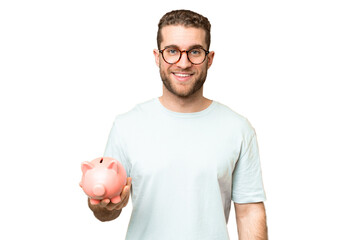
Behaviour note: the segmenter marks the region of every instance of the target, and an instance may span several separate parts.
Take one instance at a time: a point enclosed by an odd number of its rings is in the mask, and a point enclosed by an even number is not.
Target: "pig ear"
[[[84,175],[86,172],[94,167],[91,163],[87,162],[83,162],[81,165],[81,168]]]
[[[118,173],[118,168],[117,161],[116,160],[112,160],[108,166],[107,168],[113,170],[117,173]]]

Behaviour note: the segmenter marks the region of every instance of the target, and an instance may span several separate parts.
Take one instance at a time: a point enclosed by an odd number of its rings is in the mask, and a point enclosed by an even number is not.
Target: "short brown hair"
[[[211,36],[210,35],[211,24],[207,18],[199,14],[189,10],[175,10],[165,14],[160,20],[158,25],[157,40],[158,49],[160,49],[160,45],[162,41],[162,38],[161,29],[166,26],[171,25],[182,25],[186,27],[192,27],[204,29],[206,33],[206,39],[205,39],[207,46],[207,51],[210,47]]]

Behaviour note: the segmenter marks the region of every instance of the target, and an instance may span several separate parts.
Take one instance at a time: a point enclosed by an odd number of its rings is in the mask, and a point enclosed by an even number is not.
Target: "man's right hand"
[[[124,187],[120,195],[121,200],[120,201],[120,202],[115,204],[110,201],[110,199],[103,199],[99,204],[95,205],[91,204],[89,200],[88,202],[89,206],[92,211],[93,211],[95,216],[101,221],[108,221],[112,220],[116,218],[120,215],[122,208],[126,206],[128,202],[130,195],[130,191],[132,178],[128,176],[127,180],[127,184]]]

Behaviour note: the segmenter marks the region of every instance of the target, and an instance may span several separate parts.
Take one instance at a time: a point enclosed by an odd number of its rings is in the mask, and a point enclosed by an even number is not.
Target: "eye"
[[[201,54],[201,49],[193,49],[189,51],[191,55],[197,56]]]
[[[170,55],[177,55],[179,52],[179,50],[175,48],[168,48],[167,50],[166,48],[166,53]]]

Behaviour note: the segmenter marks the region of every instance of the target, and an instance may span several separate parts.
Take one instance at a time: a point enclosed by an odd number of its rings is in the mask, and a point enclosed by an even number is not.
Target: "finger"
[[[128,197],[124,200],[123,207],[126,207],[128,203],[129,199],[129,197]]]
[[[101,207],[105,207],[110,203],[110,199],[102,199],[104,200],[100,201],[100,205]]]
[[[111,203],[107,205],[106,208],[106,209],[110,211],[114,210],[117,206],[118,205],[114,204]]]
[[[119,210],[126,206],[128,202],[129,198],[129,195],[127,195],[121,202],[120,204],[116,205],[115,209],[118,210]]]
[[[120,205],[115,207],[116,210],[120,210],[126,206],[126,204],[122,204]]]
[[[129,177],[127,179],[127,184],[125,185],[131,186],[132,179],[133,178]]]
[[[119,210],[123,208],[123,206],[121,205],[119,205],[114,208],[117,210]]]
[[[117,205],[116,203],[114,209],[115,209],[119,210],[125,206],[129,198],[129,194],[128,194],[121,198],[121,200]]]
[[[102,207],[106,207],[106,209],[111,211],[115,209],[118,210],[122,209],[125,205],[126,207],[129,198],[132,179],[131,177],[128,177],[126,186],[124,187],[120,195],[121,200],[119,203],[115,204],[111,203],[109,199],[105,199],[100,202],[100,203]]]
[[[109,210],[117,209],[119,205],[121,206],[123,201],[124,201],[119,195],[119,202],[115,203],[113,201],[114,198],[110,200],[110,203],[105,207]]]
[[[120,195],[120,198],[123,199],[130,194],[130,186],[125,186],[123,190]]]

